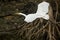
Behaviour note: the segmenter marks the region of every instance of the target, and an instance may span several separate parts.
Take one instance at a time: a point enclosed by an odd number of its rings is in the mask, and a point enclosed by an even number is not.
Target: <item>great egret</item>
[[[17,13],[24,16],[25,16],[24,22],[25,21],[28,23],[33,21],[37,18],[42,18],[48,20],[49,19],[49,15],[47,14],[48,12],[49,3],[44,1],[42,2],[39,4],[38,3],[38,8],[36,13],[32,14],[29,14],[27,15],[23,13]]]

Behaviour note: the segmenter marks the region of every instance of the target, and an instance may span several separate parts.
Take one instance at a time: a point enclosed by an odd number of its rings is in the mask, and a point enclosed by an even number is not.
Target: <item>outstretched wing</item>
[[[49,19],[49,15],[46,13],[48,13],[49,3],[44,1],[42,2],[38,5],[38,9],[36,14],[38,18],[42,18],[48,20]]]
[[[37,14],[44,14],[48,13],[48,11],[49,3],[44,1],[39,4],[38,5]],[[39,13],[40,12],[42,13]]]

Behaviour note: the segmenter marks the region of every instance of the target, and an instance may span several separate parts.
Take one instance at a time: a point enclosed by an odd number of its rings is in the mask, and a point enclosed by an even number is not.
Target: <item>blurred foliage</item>
[[[43,0],[0,0],[0,40],[59,40],[60,39],[60,30],[59,29],[60,29],[60,0],[44,0],[50,3],[51,6],[52,6],[53,14],[50,15],[50,17],[53,17],[51,19],[54,18],[53,20],[48,20],[48,21],[45,20],[44,19],[37,19],[31,23],[26,23],[24,20],[25,17],[20,15],[15,15],[15,13],[24,12],[25,13],[24,11],[25,11],[25,9],[29,10],[27,8],[24,9],[25,6],[26,6],[26,4],[29,4],[29,2],[33,2],[33,3],[36,3],[38,5],[39,3],[42,2]],[[34,10],[35,8],[33,10],[36,11],[36,10]],[[33,7],[32,5],[31,7]],[[51,15],[53,15],[53,16],[51,16]],[[28,6],[27,6],[28,7]]]

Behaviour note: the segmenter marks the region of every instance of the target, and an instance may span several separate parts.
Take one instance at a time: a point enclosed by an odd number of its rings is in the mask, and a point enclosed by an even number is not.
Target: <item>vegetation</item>
[[[8,0],[10,1],[6,0],[0,0],[0,6],[1,4],[0,9],[0,40],[59,40],[60,38],[60,29],[59,31],[60,27],[60,17],[59,19],[60,15],[60,11],[59,13],[60,9],[60,1],[58,0],[44,0],[50,3],[49,10],[48,15],[49,13],[50,19],[47,21],[45,20],[41,18],[42,19],[37,19],[31,23],[27,23],[24,21],[22,20],[24,20],[24,16],[21,16],[14,13],[22,12],[25,10],[23,9],[25,5],[29,2],[32,2],[38,4],[43,1],[41,0],[18,0],[20,1],[16,0]]]

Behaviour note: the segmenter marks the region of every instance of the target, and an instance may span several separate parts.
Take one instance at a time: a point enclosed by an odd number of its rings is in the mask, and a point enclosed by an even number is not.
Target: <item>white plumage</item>
[[[36,13],[34,14],[30,14],[26,15],[22,13],[17,13],[24,16],[25,16],[25,17],[24,21],[28,22],[28,23],[33,21],[37,18],[42,18],[48,20],[49,19],[49,15],[47,14],[48,12],[49,3],[44,1],[42,2],[39,4],[38,3],[38,8]]]
[[[33,21],[37,18],[36,14],[31,14],[27,15],[25,19],[23,20],[27,22],[32,22]]]

